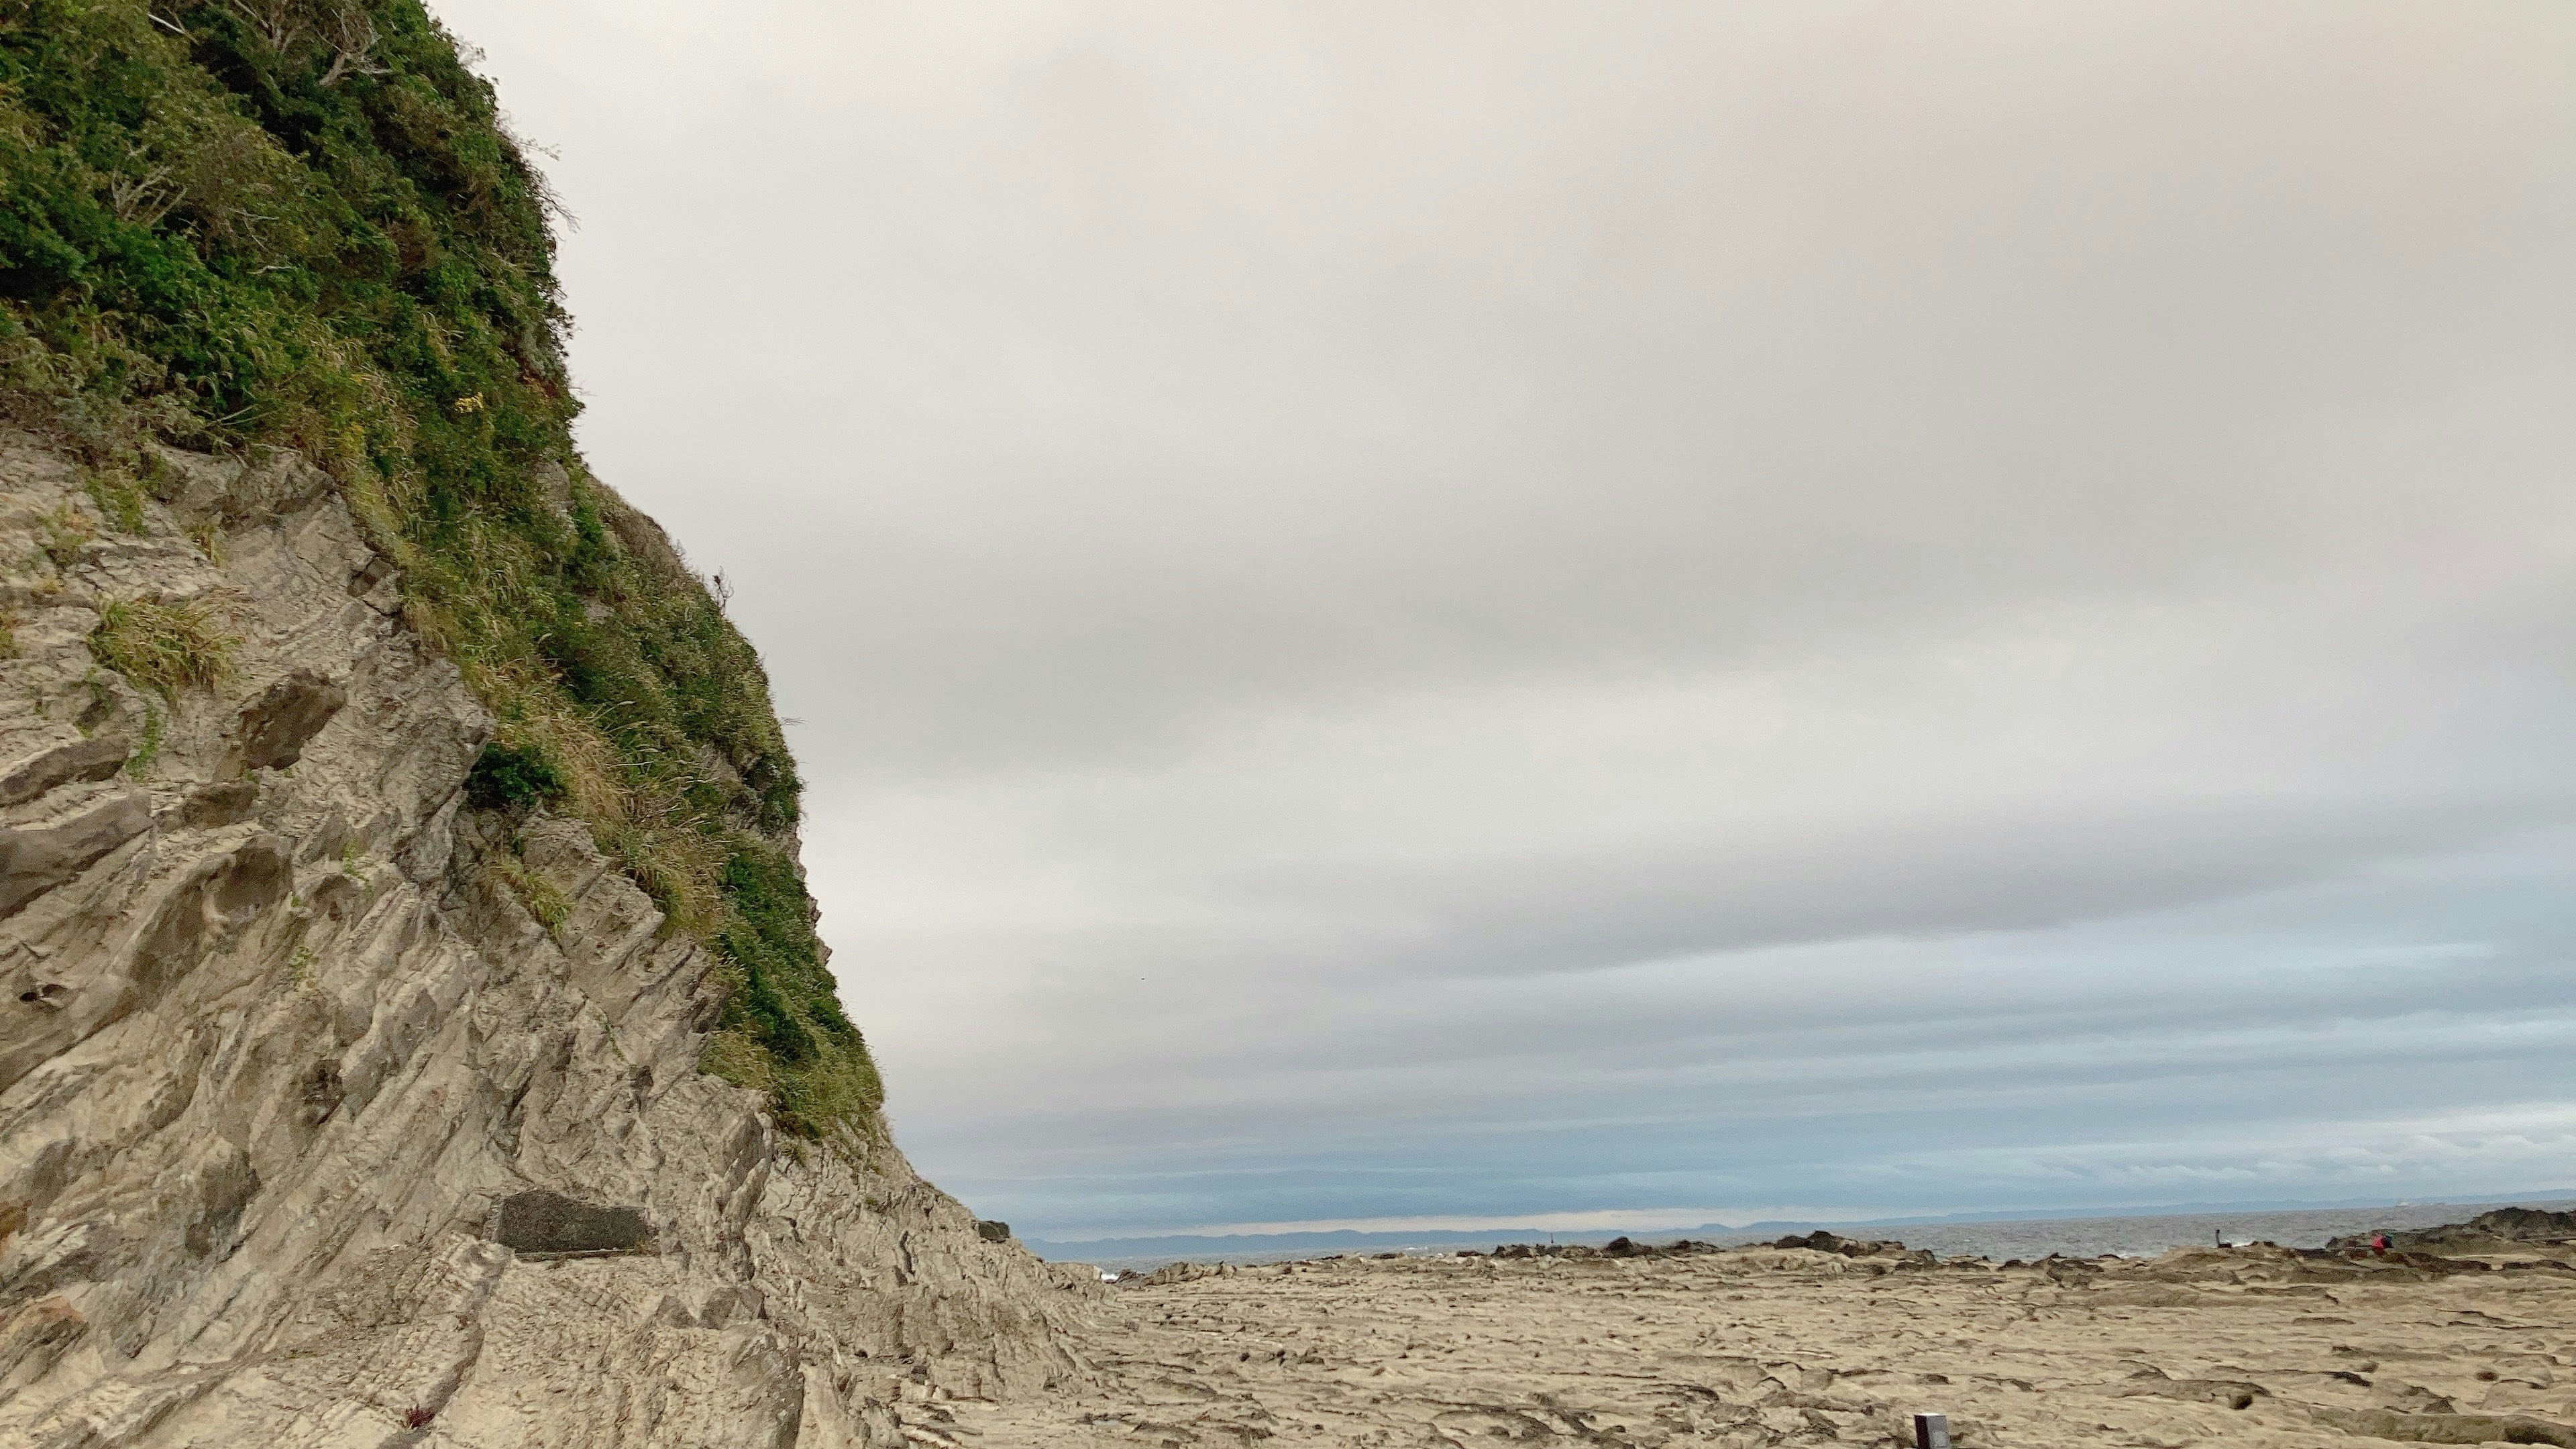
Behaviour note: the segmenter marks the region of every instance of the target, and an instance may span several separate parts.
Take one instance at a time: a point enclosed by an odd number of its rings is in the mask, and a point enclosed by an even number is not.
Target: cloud
[[[2560,1111],[2576,796],[2576,410],[2576,99],[2561,71],[2576,17],[2531,5],[1599,5],[878,7],[443,0],[584,222],[563,247],[591,462],[736,584],[736,614],[765,651],[810,784],[807,857],[848,1002],[884,1058],[907,1151],[982,1209],[1039,1232],[1733,1203],[2007,1208],[2226,1197],[2523,1189],[2557,1138],[2434,1126]]]

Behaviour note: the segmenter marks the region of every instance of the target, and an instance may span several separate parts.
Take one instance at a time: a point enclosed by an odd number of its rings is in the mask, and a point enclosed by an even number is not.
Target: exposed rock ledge
[[[658,914],[571,823],[540,818],[527,828],[526,858],[575,902],[550,932],[484,869],[499,833],[461,808],[461,783],[490,726],[451,665],[426,654],[396,617],[393,583],[321,476],[283,459],[252,469],[202,463],[144,531],[65,542],[43,519],[86,508],[71,464],[22,435],[0,433],[0,601],[15,617],[16,656],[0,660],[0,1443],[15,1445],[889,1446],[936,1435],[902,1419],[936,1399],[1043,1389],[1074,1369],[1056,1330],[1098,1294],[1097,1284],[978,1234],[973,1214],[917,1177],[890,1144],[819,1148],[775,1139],[754,1095],[694,1070],[711,1007],[700,950],[657,934]],[[93,664],[86,644],[105,598],[219,604],[243,640],[231,678],[164,707]],[[192,517],[229,523],[218,568],[181,531]]]

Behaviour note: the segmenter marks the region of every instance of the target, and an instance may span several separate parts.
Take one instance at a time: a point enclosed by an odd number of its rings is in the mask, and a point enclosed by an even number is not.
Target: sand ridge
[[[1296,1444],[1407,1445],[1567,1442],[1624,1446],[1910,1444],[1912,1412],[1946,1412],[1961,1449],[2087,1444],[2173,1449],[2200,1443],[2327,1446],[2406,1441],[2576,1443],[2576,1272],[2564,1247],[2516,1249],[2487,1260],[2301,1253],[2267,1247],[2179,1250],[2155,1259],[1929,1263],[1898,1248],[1845,1245],[1845,1252],[1770,1247],[1666,1257],[1336,1259],[1240,1269],[1173,1268],[1120,1286],[1081,1349],[1088,1372],[1044,1397],[1010,1403],[920,1402],[905,1406],[906,1433],[918,1444],[1005,1446]]]

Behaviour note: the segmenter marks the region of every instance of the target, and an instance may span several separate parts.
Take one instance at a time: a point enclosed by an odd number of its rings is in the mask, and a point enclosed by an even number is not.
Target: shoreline
[[[2270,1240],[2291,1247],[2314,1247],[2342,1234],[2436,1226],[2507,1206],[2561,1210],[2576,1208],[2576,1192],[2555,1191],[2535,1195],[2366,1206],[2066,1217],[2004,1217],[1981,1219],[1881,1220],[1864,1223],[1761,1223],[1734,1229],[1719,1225],[1651,1231],[1555,1233],[1559,1244],[1598,1246],[1623,1236],[1639,1242],[1664,1243],[1683,1238],[1737,1248],[1818,1230],[1859,1238],[1892,1238],[1948,1257],[2039,1258],[2052,1251],[2068,1256],[2150,1257],[2172,1248],[2209,1245],[2213,1229],[2230,1241]],[[1317,1260],[1333,1254],[1438,1254],[1470,1249],[1487,1251],[1533,1231],[1518,1229],[1498,1232],[1228,1235],[1173,1235],[1075,1242],[1028,1238],[1022,1244],[1048,1261],[1111,1270],[1150,1269],[1174,1262],[1260,1264]]]
[[[1259,1266],[1174,1265],[1120,1282],[1080,1348],[1087,1372],[1042,1401],[941,1405],[960,1441],[987,1446],[1268,1444],[1419,1445],[1558,1442],[1660,1448],[1910,1444],[1912,1413],[1946,1413],[1960,1449],[2089,1444],[2169,1449],[2206,1442],[2310,1448],[2377,1441],[2556,1443],[2576,1449],[2576,1242],[2495,1244],[2480,1252],[2185,1247],[2148,1259],[1945,1260],[1892,1244],[1837,1240],[1831,1248],[1764,1246],[1615,1255],[1596,1250],[1499,1257],[1346,1257]]]

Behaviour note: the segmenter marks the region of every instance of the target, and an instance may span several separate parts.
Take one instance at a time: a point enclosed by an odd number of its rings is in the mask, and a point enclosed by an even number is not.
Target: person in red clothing
[[[2374,1235],[2370,1246],[2374,1255],[2385,1255],[2390,1246],[2390,1241],[2387,1235],[2383,1232]]]

